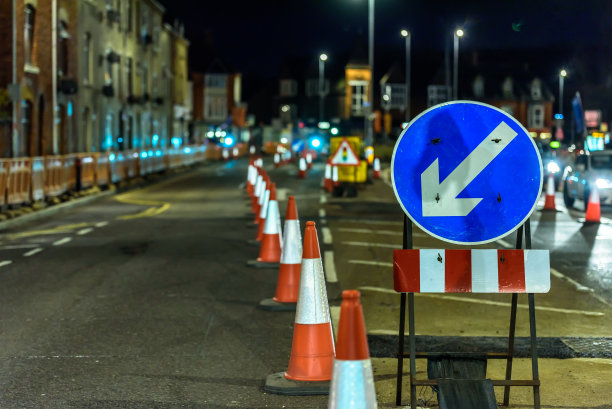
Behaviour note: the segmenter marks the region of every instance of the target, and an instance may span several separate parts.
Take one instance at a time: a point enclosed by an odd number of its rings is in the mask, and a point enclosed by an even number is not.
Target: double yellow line
[[[170,208],[171,204],[167,202],[156,201],[136,199],[129,198],[121,195],[115,197],[115,200],[122,203],[130,204],[148,206],[152,206],[147,209],[138,213],[128,215],[118,216],[117,219],[122,220],[129,220],[139,218],[149,217],[153,217],[158,215],[164,212]]]

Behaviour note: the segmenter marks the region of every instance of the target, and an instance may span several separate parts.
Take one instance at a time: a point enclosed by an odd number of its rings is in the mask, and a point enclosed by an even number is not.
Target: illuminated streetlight
[[[453,82],[453,99],[456,100],[458,99],[458,64],[459,42],[459,38],[464,36],[464,31],[459,28],[454,33],[454,59]]]
[[[464,31],[462,29],[458,29],[456,30],[456,34],[458,37],[462,37],[464,35]]]
[[[567,76],[567,71],[564,69],[562,69],[560,73],[561,76],[563,77]]]
[[[327,54],[323,53],[319,56],[319,57],[321,61],[326,61],[328,58]]]

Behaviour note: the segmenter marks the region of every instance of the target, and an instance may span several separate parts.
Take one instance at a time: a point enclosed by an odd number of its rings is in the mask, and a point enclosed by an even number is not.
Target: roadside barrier
[[[94,186],[96,182],[96,169],[97,165],[93,154],[86,154],[82,153],[77,155],[77,163],[80,168],[80,181],[79,181],[81,189],[86,189]]]
[[[372,368],[370,358],[363,313],[360,301],[360,293],[356,290],[345,290],[342,294],[343,299],[340,311],[336,349],[328,406],[331,409],[376,409],[377,405]]]
[[[118,183],[124,180],[126,172],[124,168],[125,166],[125,161],[123,152],[118,152],[109,154],[110,171],[111,183]]]
[[[110,154],[107,152],[102,152],[94,155],[96,166],[96,174],[95,172],[97,186],[105,186],[109,184],[110,176],[110,165],[109,158]]]
[[[9,170],[9,165],[10,159],[0,159],[0,205],[6,205],[7,193],[8,178]]]
[[[380,169],[381,171],[380,164],[380,159],[377,157],[375,157],[373,163],[373,178],[376,179],[380,179]]]
[[[31,160],[31,201],[35,202],[36,201],[43,200],[45,196],[45,164],[44,157],[33,157]],[[2,188],[1,182],[0,184],[0,188]]]
[[[547,183],[545,201],[544,206],[542,210],[549,210],[556,211],[555,198],[555,188],[554,177],[552,173],[547,177]]]
[[[333,336],[323,268],[315,224],[312,220],[306,223],[304,239],[299,292],[297,304],[291,354],[287,371],[271,374],[266,379],[264,388],[265,392],[286,395],[327,395],[329,391],[335,353]]]
[[[66,172],[64,171],[63,160],[62,156],[45,156],[45,166],[44,193],[46,197],[55,197],[63,194],[66,190],[66,181],[65,183]]]
[[[307,166],[305,158],[301,157],[299,159],[299,165],[298,178],[302,179],[306,177],[306,174]]]
[[[135,177],[139,175],[138,164],[139,155],[138,151],[128,150],[124,152],[124,171],[125,171],[124,175],[125,179],[130,179]]]
[[[302,242],[296,203],[294,196],[289,196],[288,201],[283,232],[284,232],[281,250],[281,257],[275,296],[272,298],[265,299],[260,302],[259,308],[264,310],[279,311],[295,310],[298,296],[302,255]]]
[[[9,163],[7,189],[7,204],[13,205],[16,204],[21,204],[29,201],[30,193],[31,169],[30,158],[17,158],[15,159],[11,159]]]
[[[69,155],[64,155],[63,161],[65,176],[65,184],[64,191],[76,190],[77,184],[77,154],[71,154]]]
[[[324,178],[323,187],[325,191],[330,192],[333,190],[332,179],[332,167],[330,163],[326,163],[325,165]]]
[[[270,202],[271,196],[271,191],[273,183],[272,184],[268,178],[266,181],[265,189],[262,193],[262,200],[258,220],[258,231],[256,239],[257,242],[261,242],[263,239],[263,234],[265,225],[268,215],[268,207]]]
[[[585,223],[600,223],[601,219],[601,214],[600,197],[596,186],[592,186],[588,202],[586,206]]]
[[[269,192],[269,200],[267,205],[266,216],[263,229],[260,252],[257,261],[259,262],[272,263],[279,263],[281,258],[282,235],[281,228],[281,224],[277,199],[275,184],[271,182]]]

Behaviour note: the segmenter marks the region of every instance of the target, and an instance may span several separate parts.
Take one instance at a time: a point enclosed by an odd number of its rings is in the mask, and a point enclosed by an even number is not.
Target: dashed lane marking
[[[393,263],[389,262],[376,261],[366,260],[348,260],[348,263],[353,264],[373,265],[380,266],[389,267],[393,268]]]
[[[414,293],[418,297],[431,298],[436,299],[468,303],[481,304],[505,307],[511,307],[510,303],[481,299],[467,298],[449,295],[443,295],[427,293]],[[546,311],[558,313],[601,317],[605,315],[604,313],[600,312],[569,309],[550,307],[538,305],[538,311]],[[359,290],[385,293],[397,295],[399,293],[394,290],[386,288],[370,286],[363,286],[358,288]],[[518,304],[518,308],[524,309],[528,309],[528,305],[524,304]]]
[[[325,209],[319,209],[319,218],[322,219],[326,217],[326,213]]]
[[[376,220],[372,220],[352,219],[340,219],[337,221],[341,222],[350,223],[371,224],[388,225],[392,225],[403,226],[403,222],[398,221]]]
[[[334,258],[334,254],[332,250],[324,252],[324,269],[326,278],[328,283],[334,283],[338,282],[335,266]]]
[[[67,243],[73,240],[72,239],[71,237],[66,237],[64,238],[63,238],[54,242],[53,245],[55,246],[59,246]]]
[[[0,261],[0,267],[2,267],[12,264],[12,261],[10,260],[3,260],[5,261]]]
[[[77,231],[76,235],[84,235],[89,233],[95,229],[92,228],[87,228]]]
[[[93,226],[100,228],[100,227],[104,227],[108,225],[109,223],[107,221],[103,221],[103,222],[94,223],[96,224]]]
[[[23,254],[24,257],[29,257],[39,253],[43,251],[44,249],[40,247],[38,247]]]
[[[506,241],[502,239],[498,240],[497,239],[497,244],[498,243],[502,246],[506,248],[511,248],[515,247],[513,246],[509,243]]]
[[[578,292],[583,292],[588,293],[596,299],[606,305],[612,306],[612,304],[602,297],[596,294],[595,293],[594,289],[583,285],[560,272],[554,268],[551,267],[551,273],[552,275],[573,285]]]
[[[320,203],[323,204],[327,202],[327,197],[325,195],[321,195],[320,198]]]
[[[18,245],[12,245],[2,246],[0,249],[3,250],[23,249],[29,248],[33,248],[38,247],[38,244],[22,244]]]
[[[331,244],[333,240],[331,232],[329,228],[328,227],[324,227],[321,229],[323,236],[323,242],[326,244]]]
[[[366,242],[348,241],[344,241],[340,244],[355,246],[372,247],[391,248],[396,249],[400,249],[402,245],[398,244],[376,243]]]

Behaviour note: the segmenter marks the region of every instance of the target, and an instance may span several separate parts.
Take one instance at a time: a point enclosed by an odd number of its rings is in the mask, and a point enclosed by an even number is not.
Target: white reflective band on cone
[[[257,175],[256,177],[255,188],[255,195],[258,199],[260,197],[261,193],[261,186],[262,180],[263,180],[261,175]]]
[[[277,153],[275,153],[274,156],[274,163],[276,164],[280,162],[280,155]]]
[[[379,158],[375,158],[374,161],[373,165],[373,169],[376,171],[380,171],[380,162]]]
[[[239,152],[238,148],[234,148],[232,154],[233,152],[233,156],[237,157],[239,153]]]
[[[253,146],[250,146],[249,150],[250,154],[254,154],[255,152],[255,146],[251,145]]]
[[[300,264],[302,260],[302,242],[299,224],[299,220],[285,220],[284,231],[284,239],[281,256],[281,264]]]
[[[332,180],[333,182],[337,182],[338,180],[338,170],[337,166],[333,166],[332,169]]]
[[[331,382],[328,409],[376,409],[377,405],[371,363],[369,358],[365,360],[334,360],[333,374]]]
[[[306,162],[304,158],[302,156],[299,161],[299,170],[301,171],[305,171],[306,169]]]
[[[326,164],[325,167],[325,173],[324,175],[325,179],[331,179],[332,175],[332,168],[330,164]]]
[[[267,208],[268,210],[270,191],[266,189],[264,193],[261,197],[262,201],[261,206],[259,217],[261,218],[265,218],[267,214]]]
[[[306,157],[306,161],[307,163],[311,163],[312,161],[312,155],[309,153],[307,153]]]
[[[260,194],[259,198],[258,203],[260,206],[262,205],[264,200],[265,192],[269,190],[266,189],[266,181],[262,179],[260,190]]]
[[[263,159],[259,158],[257,159],[256,159],[255,163],[257,167],[262,168],[263,166]]]
[[[552,174],[550,174],[548,178],[547,185],[547,189],[546,194],[550,196],[555,194],[555,185],[554,178]]]
[[[223,158],[227,158],[229,157],[229,153],[228,150],[224,149],[222,153],[223,157]]]
[[[278,202],[275,200],[269,200],[267,205],[266,220],[264,225],[263,234],[280,234],[278,222],[279,215]]]
[[[296,311],[295,323],[302,324],[320,324],[330,322],[330,316],[326,290],[326,285],[321,258],[313,259],[307,259],[303,258],[301,264],[301,271],[299,293]]]
[[[257,169],[253,166],[251,166],[251,170],[250,181],[251,185],[255,185],[257,178]]]

